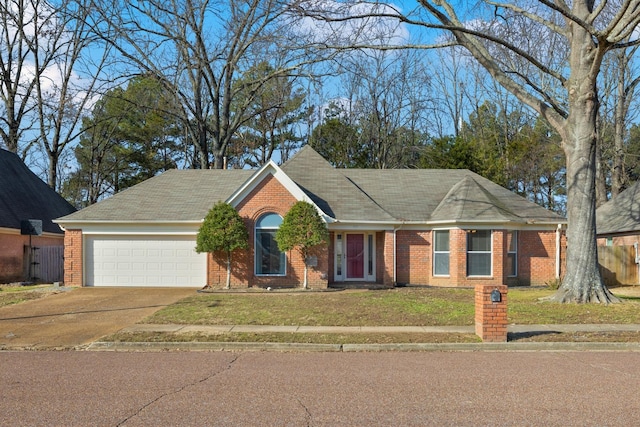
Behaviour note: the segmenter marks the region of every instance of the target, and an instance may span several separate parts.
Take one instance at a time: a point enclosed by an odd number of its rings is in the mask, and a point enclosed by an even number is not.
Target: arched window
[[[282,222],[282,218],[278,215],[274,213],[267,213],[260,217],[256,223],[255,228],[255,267],[256,275],[285,275],[286,258],[285,253],[280,251],[277,245],[275,238],[276,232]]]

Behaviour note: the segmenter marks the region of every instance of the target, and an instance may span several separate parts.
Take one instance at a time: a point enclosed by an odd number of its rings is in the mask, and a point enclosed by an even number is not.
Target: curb
[[[640,343],[572,342],[483,343],[416,343],[374,344],[319,344],[297,343],[215,342],[95,342],[84,349],[91,351],[266,351],[289,352],[409,352],[417,351],[424,352],[495,352],[518,351],[526,352],[585,351],[603,351],[607,352],[622,351],[640,352]]]

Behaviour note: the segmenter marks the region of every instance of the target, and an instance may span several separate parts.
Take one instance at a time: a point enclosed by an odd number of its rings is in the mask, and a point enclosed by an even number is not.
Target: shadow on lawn
[[[525,340],[530,339],[535,337],[548,335],[548,336],[561,334],[561,332],[555,331],[529,331],[527,332],[513,332],[507,334],[507,341],[512,341]]]

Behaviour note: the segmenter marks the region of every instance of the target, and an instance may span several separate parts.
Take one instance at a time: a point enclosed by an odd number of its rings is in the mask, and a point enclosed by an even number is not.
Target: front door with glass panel
[[[342,281],[348,280],[359,281],[375,281],[375,263],[374,256],[375,252],[374,243],[374,235],[365,233],[337,233],[335,241],[335,281]]]
[[[346,239],[346,279],[364,279],[364,234],[347,234]]]

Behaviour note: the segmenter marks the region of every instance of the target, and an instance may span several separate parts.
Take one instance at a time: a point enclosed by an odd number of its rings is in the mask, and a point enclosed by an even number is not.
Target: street
[[[637,393],[640,380],[640,352],[462,352],[300,353],[258,352],[137,352],[45,351],[39,352],[0,352],[0,425],[5,426],[288,426],[406,426],[443,425],[467,426],[490,425],[626,426],[640,424],[640,400]]]

